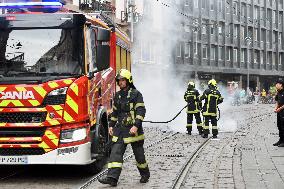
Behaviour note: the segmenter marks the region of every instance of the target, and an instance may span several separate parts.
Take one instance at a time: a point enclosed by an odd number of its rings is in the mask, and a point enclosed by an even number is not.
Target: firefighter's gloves
[[[129,133],[132,135],[137,135],[138,128],[136,126],[132,126]]]
[[[113,136],[113,127],[109,127],[109,135],[112,136]]]

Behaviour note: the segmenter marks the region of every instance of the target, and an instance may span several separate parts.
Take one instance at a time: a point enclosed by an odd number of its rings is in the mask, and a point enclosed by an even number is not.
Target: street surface
[[[271,145],[278,140],[278,131],[276,125],[276,114],[273,113],[273,105],[268,105],[244,105],[230,108],[230,110],[222,113],[221,119],[230,115],[237,123],[237,130],[230,132],[220,132],[218,140],[212,140],[203,148],[201,152],[193,162],[186,177],[183,188],[267,188],[280,189],[284,188],[284,148],[275,147]],[[176,133],[176,134],[146,149],[146,154],[151,173],[151,177],[149,182],[145,184],[139,183],[140,177],[136,168],[134,157],[124,162],[123,169],[117,188],[121,189],[134,188],[159,188],[163,189],[171,187],[179,172],[186,161],[205,139],[196,134],[190,136],[184,133]],[[36,166],[28,168],[24,167],[11,168],[1,167],[0,180],[0,188],[7,189],[17,188],[18,189],[31,188],[35,189],[44,188],[50,188],[54,189],[61,188],[78,188],[88,181],[92,177],[81,172],[79,168],[75,167]],[[170,134],[175,134],[166,125],[161,125],[145,124],[146,139],[145,146]],[[86,187],[96,189],[109,188],[109,186],[100,184],[96,181]],[[126,155],[132,152],[128,149]]]

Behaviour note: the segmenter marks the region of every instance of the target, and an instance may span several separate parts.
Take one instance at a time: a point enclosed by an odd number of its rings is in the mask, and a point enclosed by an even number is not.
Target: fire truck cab
[[[57,164],[84,165],[91,171],[96,171],[102,167],[106,159],[106,144],[109,140],[107,116],[112,107],[112,99],[116,87],[115,78],[116,70],[120,68],[130,68],[130,44],[126,35],[104,20],[99,14],[89,15],[74,13],[53,13],[51,14],[6,14],[0,15],[0,165],[29,164]]]

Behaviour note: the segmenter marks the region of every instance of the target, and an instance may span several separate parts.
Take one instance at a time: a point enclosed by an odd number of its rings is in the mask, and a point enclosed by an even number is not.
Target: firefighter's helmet
[[[189,82],[188,83],[188,88],[195,88],[195,83],[191,81]]]
[[[216,87],[217,85],[217,83],[215,79],[210,79],[212,80],[209,80],[208,84],[209,86],[213,86]]]
[[[119,79],[125,78],[129,83],[129,84],[133,83],[131,72],[125,69],[121,69],[116,76],[116,80],[118,83]]]

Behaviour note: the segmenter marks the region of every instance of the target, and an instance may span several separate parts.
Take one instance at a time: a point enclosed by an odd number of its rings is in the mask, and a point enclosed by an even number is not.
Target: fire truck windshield
[[[48,29],[43,29],[6,30],[0,30],[0,74],[5,77],[8,77],[12,74],[24,74],[24,76],[37,76],[49,74],[56,75],[79,75],[83,73],[82,66],[82,31],[79,29]]]

